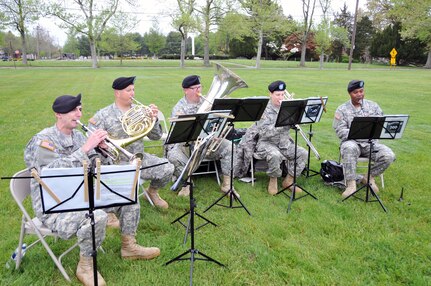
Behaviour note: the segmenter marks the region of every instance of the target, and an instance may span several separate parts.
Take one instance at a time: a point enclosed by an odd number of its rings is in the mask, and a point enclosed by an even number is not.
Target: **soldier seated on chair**
[[[131,137],[126,132],[123,127],[124,122],[120,118],[125,114],[135,107],[139,108],[139,104],[133,103],[135,92],[135,76],[130,77],[120,77],[114,80],[112,86],[114,93],[114,103],[98,111],[89,121],[89,126],[106,130],[112,138],[121,139],[125,139]],[[140,139],[123,148],[132,154],[143,153],[142,165],[143,167],[155,165],[162,163],[168,163],[159,166],[143,169],[141,172],[141,180],[150,181],[150,185],[146,191],[155,206],[162,208],[167,209],[169,205],[165,200],[160,197],[159,190],[171,182],[172,175],[175,167],[169,163],[167,159],[158,157],[154,155],[144,152],[144,141]],[[156,105],[150,103],[151,116],[155,123],[153,128],[145,135],[152,140],[159,140],[163,133],[162,129],[157,117],[158,113],[158,109]],[[120,164],[128,164],[129,158],[121,153],[120,156]],[[136,113],[133,118],[138,115],[140,113]]]
[[[267,175],[269,176],[268,193],[274,196],[278,191],[278,186],[277,182],[278,178],[282,176],[282,171],[281,164],[283,160],[287,160],[288,168],[288,174],[284,178],[282,182],[282,187],[291,189],[295,188],[295,192],[302,192],[303,190],[297,186],[293,186],[294,178],[294,169],[296,166],[296,176],[299,176],[305,167],[308,156],[308,152],[303,147],[297,146],[296,163],[295,167],[295,144],[289,134],[290,126],[275,127],[276,120],[280,109],[281,103],[284,99],[286,87],[286,83],[282,81],[276,81],[271,83],[268,87],[270,99],[266,108],[261,118],[257,124],[259,138],[257,143],[255,152],[258,157],[267,161],[268,165]]]
[[[356,168],[359,157],[368,157],[370,149],[370,145],[367,139],[347,140],[352,121],[354,117],[383,116],[382,110],[376,102],[364,99],[365,95],[364,88],[364,81],[360,80],[351,80],[347,87],[347,91],[351,99],[338,107],[334,115],[333,127],[337,135],[341,141],[341,145],[340,149],[342,161],[344,168],[344,175],[346,182],[346,189],[342,194],[343,197],[347,197],[356,191]],[[372,139],[373,147],[371,157],[373,164],[370,171],[370,182],[367,182],[367,174],[364,175],[361,181],[364,184],[369,183],[374,192],[378,192],[379,190],[376,184],[374,177],[378,176],[386,170],[395,159],[395,155],[390,148],[378,142],[378,140]]]
[[[90,158],[96,155],[95,147],[106,148],[105,140],[108,132],[100,129],[95,130],[86,138],[82,132],[75,130],[82,115],[81,98],[80,94],[76,96],[64,95],[56,98],[52,107],[57,121],[53,126],[46,128],[31,138],[25,149],[24,158],[27,168],[34,168],[39,172],[44,168],[63,168],[81,167],[83,160],[90,162]],[[31,183],[31,189],[32,204],[36,215],[45,226],[58,233],[61,238],[66,239],[77,236],[80,249],[80,258],[76,272],[77,278],[85,285],[94,285],[93,260],[91,255],[93,251],[91,221],[87,216],[89,212],[79,211],[48,214],[43,213],[42,205],[38,182],[33,179]],[[122,259],[151,259],[160,255],[159,247],[143,247],[137,244],[135,238],[140,215],[140,204],[133,204],[124,206],[111,208],[105,211],[113,211],[119,214],[122,239],[121,253]],[[93,212],[95,224],[96,248],[101,245],[105,237],[105,233],[108,216],[104,210],[98,209]],[[99,285],[106,285],[102,276],[97,272]]]
[[[172,110],[171,117],[175,117],[179,115],[188,114],[196,114],[200,106],[204,103],[205,99],[201,96],[202,88],[199,75],[190,75],[183,79],[182,83],[182,87],[184,95],[177,103]],[[230,189],[230,183],[231,179],[230,175],[231,159],[231,152],[232,148],[230,140],[225,139],[221,139],[221,145],[216,151],[206,155],[205,159],[214,160],[220,160],[221,170],[223,177],[222,187],[220,188],[221,192],[227,193]],[[189,148],[185,147],[183,143],[179,143],[167,147],[167,158],[175,167],[174,176],[178,178],[186,165],[186,164],[190,157],[191,153]],[[189,187],[187,184],[178,194],[180,196],[189,196]],[[238,197],[240,196],[236,193]]]

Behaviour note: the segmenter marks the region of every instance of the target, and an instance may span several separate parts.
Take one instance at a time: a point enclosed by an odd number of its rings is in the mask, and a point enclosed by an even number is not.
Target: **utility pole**
[[[354,17],[353,33],[352,36],[351,46],[349,58],[348,70],[351,70],[352,59],[353,57],[353,53],[355,46],[356,27],[357,25],[357,17],[359,1],[360,0],[356,0],[356,5]]]

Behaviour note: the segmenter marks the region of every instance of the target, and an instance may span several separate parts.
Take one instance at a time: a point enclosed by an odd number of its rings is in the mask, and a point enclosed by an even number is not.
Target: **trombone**
[[[321,158],[317,150],[308,138],[304,132],[301,128],[300,125],[296,124],[295,127],[303,138],[310,149],[314,154],[318,161],[319,160],[322,159]],[[284,96],[286,100],[292,100],[294,95],[295,94],[290,94],[286,89],[285,92]]]
[[[133,154],[126,150],[127,149],[122,148],[121,144],[118,144],[113,140],[108,137],[104,141],[104,142],[108,147],[107,149],[101,148],[100,149],[102,153],[110,158],[116,163],[119,161],[120,153],[119,155],[120,152],[124,154],[128,159],[131,164],[136,158],[143,159],[143,155],[144,154],[140,153]],[[85,132],[90,134],[95,130],[92,130],[78,120],[77,121],[77,122],[82,128]]]

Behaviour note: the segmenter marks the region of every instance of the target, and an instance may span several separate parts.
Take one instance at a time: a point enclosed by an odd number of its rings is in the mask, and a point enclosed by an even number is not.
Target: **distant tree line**
[[[218,0],[206,0],[206,5],[200,7],[195,0],[178,0],[178,11],[174,11],[172,26],[175,30],[164,36],[155,23],[148,33],[140,34],[136,29],[137,19],[117,10],[120,0],[112,0],[97,10],[94,6],[80,7],[94,12],[92,18],[86,20],[104,24],[98,27],[75,22],[80,18],[59,6],[45,6],[39,9],[47,15],[55,16],[63,20],[68,32],[68,39],[62,48],[55,43],[48,32],[38,27],[32,31],[28,31],[28,25],[43,14],[34,9],[32,0],[20,1],[22,8],[27,8],[32,17],[20,16],[25,20],[18,29],[21,35],[15,36],[10,32],[0,32],[0,50],[7,54],[11,54],[17,49],[23,51],[23,55],[30,54],[35,55],[39,58],[61,58],[65,54],[92,58],[96,56],[123,59],[142,57],[151,57],[177,59],[200,57],[206,61],[210,58],[254,58],[258,60],[300,60],[328,62],[348,62],[351,48],[354,62],[388,61],[390,50],[394,48],[398,51],[397,65],[420,65],[431,68],[431,31],[427,25],[431,20],[428,12],[431,8],[429,4],[406,0],[401,4],[394,0],[367,0],[368,11],[359,11],[356,25],[355,46],[350,45],[353,34],[354,17],[345,6],[331,16],[327,15],[330,0],[319,0],[324,16],[318,24],[313,22],[314,6],[304,9],[304,20],[295,20],[289,16],[284,16],[281,6],[272,0],[242,0],[238,1]],[[0,18],[4,19],[3,29],[14,24],[5,4],[12,5],[12,1],[0,0]],[[194,38],[194,55],[192,55],[192,34]],[[97,59],[93,59],[93,66],[97,68]],[[105,12],[97,15],[98,10]]]

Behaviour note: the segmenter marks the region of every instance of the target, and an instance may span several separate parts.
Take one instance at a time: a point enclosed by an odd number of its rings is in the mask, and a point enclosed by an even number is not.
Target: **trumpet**
[[[321,158],[317,150],[304,132],[301,128],[300,125],[296,124],[295,127],[303,138],[309,148],[314,154],[318,161]],[[284,96],[286,100],[292,100],[294,95],[295,94],[290,94],[286,89],[285,92]]]
[[[100,148],[101,152],[106,156],[107,156],[113,160],[113,162],[117,163],[119,162],[120,152],[124,154],[128,159],[131,164],[136,158],[143,159],[143,155],[144,154],[140,153],[133,154],[123,148],[122,144],[108,137],[108,138],[104,140],[104,142],[108,147],[107,149],[103,148]],[[85,132],[89,134],[93,133],[94,130],[92,130],[78,120],[77,121],[77,122]]]

